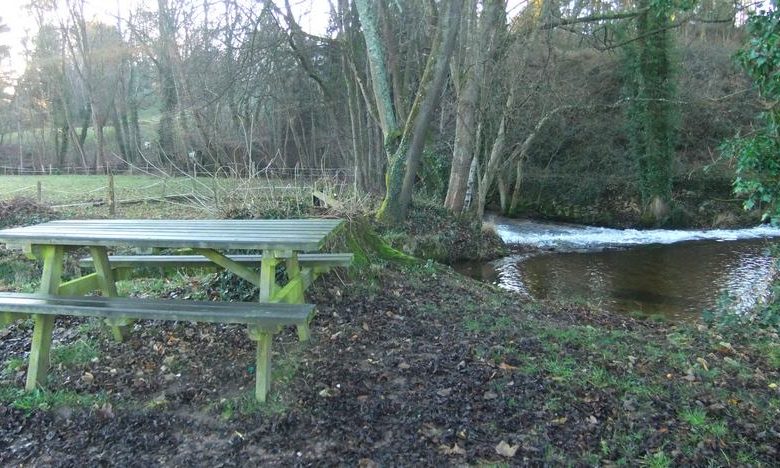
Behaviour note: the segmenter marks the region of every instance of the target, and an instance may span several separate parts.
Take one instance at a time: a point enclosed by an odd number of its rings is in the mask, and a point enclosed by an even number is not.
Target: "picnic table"
[[[270,383],[270,345],[273,334],[282,325],[295,324],[301,341],[308,338],[308,324],[314,305],[304,304],[304,292],[315,276],[333,266],[347,265],[352,254],[304,254],[320,249],[328,235],[343,221],[336,219],[247,220],[112,220],[75,220],[55,221],[30,226],[0,230],[0,241],[10,248],[22,248],[30,255],[44,261],[39,294],[0,293],[0,327],[19,318],[34,317],[34,328],[25,389],[32,390],[45,381],[48,366],[54,320],[57,315],[92,316],[104,318],[112,328],[115,338],[121,341],[127,334],[129,325],[133,319],[185,320],[247,324],[250,338],[257,341],[256,397],[264,402]],[[209,265],[227,270],[257,286],[259,290],[259,303],[219,303],[203,301],[161,300],[118,298],[116,280],[130,278],[136,266],[161,265],[181,266],[186,263]],[[92,257],[81,261],[96,271],[64,283],[61,279],[65,250],[87,247]],[[108,249],[117,247],[171,249],[186,255],[141,255],[111,256]],[[286,269],[286,284],[277,282],[277,264],[284,262]],[[103,298],[84,297],[88,292],[102,290]],[[254,255],[233,255],[237,251],[263,251]]]

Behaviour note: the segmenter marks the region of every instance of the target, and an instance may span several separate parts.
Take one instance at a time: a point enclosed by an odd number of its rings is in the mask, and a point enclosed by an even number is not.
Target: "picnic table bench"
[[[12,247],[21,247],[44,263],[39,294],[0,293],[0,326],[5,326],[15,320],[33,317],[34,327],[25,389],[32,390],[45,383],[48,368],[54,319],[57,315],[101,317],[112,327],[115,338],[122,341],[132,320],[141,319],[247,324],[249,338],[257,342],[255,395],[258,400],[265,401],[270,384],[271,346],[272,336],[281,326],[296,325],[301,341],[309,338],[309,322],[314,310],[314,305],[304,303],[304,290],[317,276],[335,266],[347,266],[351,261],[351,254],[304,254],[299,252],[318,250],[328,235],[340,224],[340,220],[316,219],[312,220],[94,220],[57,221],[20,228],[0,230],[0,241]],[[117,297],[116,280],[130,278],[137,266],[214,266],[226,269],[259,287],[259,302],[248,303],[122,298]],[[82,265],[93,267],[96,271],[65,283],[61,282],[65,249],[88,246],[91,257],[81,260]],[[138,255],[120,256],[108,255],[107,248],[116,246],[186,249],[196,255]],[[287,281],[284,285],[277,284],[276,267],[281,262],[285,262]],[[224,255],[221,250],[262,250],[262,254]],[[98,288],[105,297],[87,297],[83,295]]]

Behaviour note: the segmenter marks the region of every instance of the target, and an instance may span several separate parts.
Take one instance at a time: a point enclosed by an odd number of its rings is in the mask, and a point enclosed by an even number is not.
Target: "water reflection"
[[[581,299],[600,303],[606,308],[617,311],[664,315],[670,318],[683,319],[698,316],[704,309],[714,307],[722,294],[727,291],[734,297],[735,305],[743,310],[768,297],[775,266],[769,252],[770,240],[745,240],[728,242],[707,241],[689,242],[667,245],[648,245],[626,250],[556,253],[508,257],[493,264],[492,270],[482,271],[480,277],[494,281],[503,287],[534,298]]]

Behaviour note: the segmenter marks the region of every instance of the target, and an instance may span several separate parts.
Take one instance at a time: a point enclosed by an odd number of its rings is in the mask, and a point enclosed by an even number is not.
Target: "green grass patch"
[[[101,405],[108,401],[106,395],[102,393],[95,393],[81,394],[66,390],[58,390],[50,391],[42,389],[37,389],[31,392],[27,392],[22,389],[11,387],[0,387],[0,402],[6,403],[15,408],[29,412],[40,410],[49,410],[61,407],[90,407],[94,405]]]
[[[84,339],[79,339],[71,343],[55,347],[51,352],[51,360],[53,364],[67,367],[85,365],[100,355],[96,344],[91,341]]]
[[[298,372],[301,360],[302,349],[300,344],[295,344],[289,349],[279,355],[274,357],[271,380],[273,384],[265,402],[261,403],[255,397],[254,388],[250,391],[244,392],[237,396],[223,399],[212,406],[219,414],[222,419],[229,420],[239,416],[244,416],[258,413],[266,415],[284,414],[289,409],[294,397],[289,390],[290,383]]]
[[[12,375],[20,370],[26,364],[26,360],[20,357],[14,357],[7,360],[4,365],[3,372],[8,375]]]
[[[703,409],[697,408],[692,409],[684,409],[679,413],[678,417],[681,421],[686,423],[693,428],[702,428],[707,422],[707,414]]]

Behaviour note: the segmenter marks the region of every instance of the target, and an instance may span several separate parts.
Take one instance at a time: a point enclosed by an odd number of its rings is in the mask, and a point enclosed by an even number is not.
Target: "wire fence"
[[[317,179],[325,177],[334,178],[347,182],[354,180],[355,169],[350,167],[342,168],[292,167],[267,167],[236,170],[235,168],[225,167],[214,170],[205,169],[201,167],[184,170],[172,165],[166,166],[147,163],[143,165],[112,166],[99,168],[79,166],[57,166],[23,167],[7,165],[0,165],[0,174],[5,175],[106,175],[110,174],[123,175],[148,175],[177,177],[181,176],[204,177],[238,177],[242,178],[267,177],[286,179]]]
[[[228,171],[218,174],[181,175],[174,177],[150,168],[150,172],[136,169],[131,172],[118,173],[115,184],[114,174],[99,174],[87,179],[63,177],[49,177],[49,171],[31,172],[20,174],[30,178],[10,179],[5,183],[0,183],[0,200],[18,197],[32,198],[53,208],[68,208],[84,206],[108,206],[111,213],[119,205],[153,202],[162,202],[194,206],[213,213],[228,205],[237,206],[262,199],[267,202],[284,198],[294,198],[300,201],[311,200],[314,193],[336,198],[353,194],[353,180],[348,175],[351,169],[336,169],[268,168],[257,172],[251,177],[232,177]],[[14,187],[14,183],[25,185]]]

